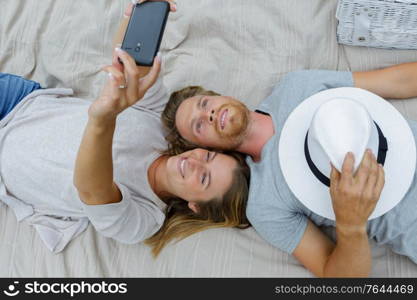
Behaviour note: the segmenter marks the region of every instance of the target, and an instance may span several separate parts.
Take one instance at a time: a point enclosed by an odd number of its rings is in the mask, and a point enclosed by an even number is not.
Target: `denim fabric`
[[[3,119],[23,98],[35,90],[42,88],[39,83],[29,80],[23,78],[19,76],[14,75],[0,72],[0,119]]]

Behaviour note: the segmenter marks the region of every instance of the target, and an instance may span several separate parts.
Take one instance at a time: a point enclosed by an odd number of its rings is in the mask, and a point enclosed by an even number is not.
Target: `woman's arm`
[[[125,52],[118,49],[115,56],[120,58],[123,63],[121,71],[114,66],[108,66],[103,69],[109,74],[109,79],[98,98],[91,105],[88,112],[89,117],[79,149],[76,161],[74,175],[74,184],[78,191],[81,200],[85,203],[91,205],[115,203],[121,201],[122,197],[120,191],[113,180],[112,144],[116,121],[118,114],[141,99],[149,88],[154,84],[158,76],[160,69],[160,61],[159,57],[155,58],[152,69],[146,77],[141,78],[137,67],[134,60]],[[128,85],[123,89],[120,87]]]
[[[76,163],[74,182],[82,201],[89,205],[106,204],[113,203],[121,201],[122,197],[119,190],[113,181],[112,144],[113,136],[116,122],[116,118],[106,120],[89,117],[89,118],[79,150]]]

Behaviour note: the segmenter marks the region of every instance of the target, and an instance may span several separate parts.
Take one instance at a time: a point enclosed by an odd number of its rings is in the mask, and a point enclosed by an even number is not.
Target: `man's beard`
[[[217,122],[215,129],[217,133],[222,139],[225,143],[223,149],[228,150],[234,150],[242,144],[246,136],[247,131],[249,124],[249,117],[250,113],[246,106],[243,103],[237,102],[223,104],[219,109],[219,112],[226,108],[228,109],[228,113],[232,113],[232,115],[228,117],[227,132],[220,129]]]

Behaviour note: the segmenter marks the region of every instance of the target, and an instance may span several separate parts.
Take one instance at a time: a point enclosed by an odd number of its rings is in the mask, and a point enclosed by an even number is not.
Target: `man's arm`
[[[319,229],[309,220],[303,237],[299,244],[293,253],[294,257],[317,277],[366,277],[369,275],[371,260],[370,248],[366,231],[350,232],[342,234],[336,228],[337,234],[337,243],[336,245]]]
[[[354,87],[362,88],[374,93],[386,99],[401,99],[417,97],[417,62],[412,63],[407,63],[396,65],[382,69],[362,72],[353,72]]]
[[[374,209],[384,184],[384,175],[382,167],[377,164],[375,157],[367,152],[355,176],[353,176],[353,167],[354,163],[352,154],[346,156],[341,175],[332,167],[331,186],[330,191],[332,196],[333,206],[336,217],[336,230],[337,240],[336,245],[316,227],[310,220],[302,239],[293,254],[303,265],[318,277],[368,277],[371,267],[371,253],[366,228],[368,218]]]

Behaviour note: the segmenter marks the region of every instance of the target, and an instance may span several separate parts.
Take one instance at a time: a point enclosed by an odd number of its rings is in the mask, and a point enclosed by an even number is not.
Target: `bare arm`
[[[133,59],[125,51],[118,51],[117,56],[120,57],[123,63],[124,73],[113,65],[105,67],[104,70],[110,74],[109,79],[102,91],[100,96],[93,102],[89,109],[89,117],[79,149],[76,161],[74,175],[74,184],[78,191],[81,200],[85,203],[91,205],[115,203],[121,201],[122,196],[117,186],[114,182],[113,177],[112,144],[116,121],[118,114],[141,99],[149,88],[153,85],[157,78],[160,70],[160,62],[159,57],[155,59],[153,67],[146,77],[140,78],[139,72]],[[126,85],[126,81],[128,84],[126,88],[118,88],[122,85]]]
[[[112,65],[103,69],[111,75],[101,94],[89,108],[89,117],[79,149],[74,172],[74,183],[83,202],[92,205],[113,203],[121,201],[122,196],[113,178],[112,143],[118,114],[141,99],[149,88],[155,83],[161,68],[161,62],[159,57],[155,59],[153,67],[138,67],[130,56],[125,51],[115,51],[113,56]],[[138,1],[132,1],[125,9],[124,15],[113,41],[113,47],[120,48],[133,8],[133,3]],[[171,11],[176,11],[175,1],[166,0],[170,5]],[[120,89],[119,86],[125,86],[128,81],[128,88]],[[119,56],[123,63],[118,62]]]
[[[363,88],[380,96],[387,99],[401,99],[417,97],[417,62],[407,63],[396,65],[382,69],[362,72],[354,72],[353,75],[354,83],[355,87]]]
[[[118,188],[113,181],[112,144],[113,136],[115,128],[116,119],[102,120],[90,117],[87,124],[77,157],[74,178],[74,183],[77,188],[81,200],[90,205],[115,203],[121,201],[122,196]]]
[[[344,235],[340,230],[336,229],[337,233],[337,243],[336,245],[309,220],[307,228],[301,241],[293,253],[294,257],[315,275],[319,277],[368,277],[371,265],[371,256],[368,238],[366,231],[358,232],[346,232]]]
[[[342,175],[333,168],[330,188],[336,217],[336,225],[337,243],[335,244],[317,228],[310,220],[303,237],[293,254],[301,263],[318,277],[368,277],[371,267],[371,253],[366,228],[367,220],[374,209],[384,184],[384,175],[382,167],[377,164],[375,157],[367,152],[356,175],[352,175],[353,165],[353,156],[347,156],[343,165]]]

